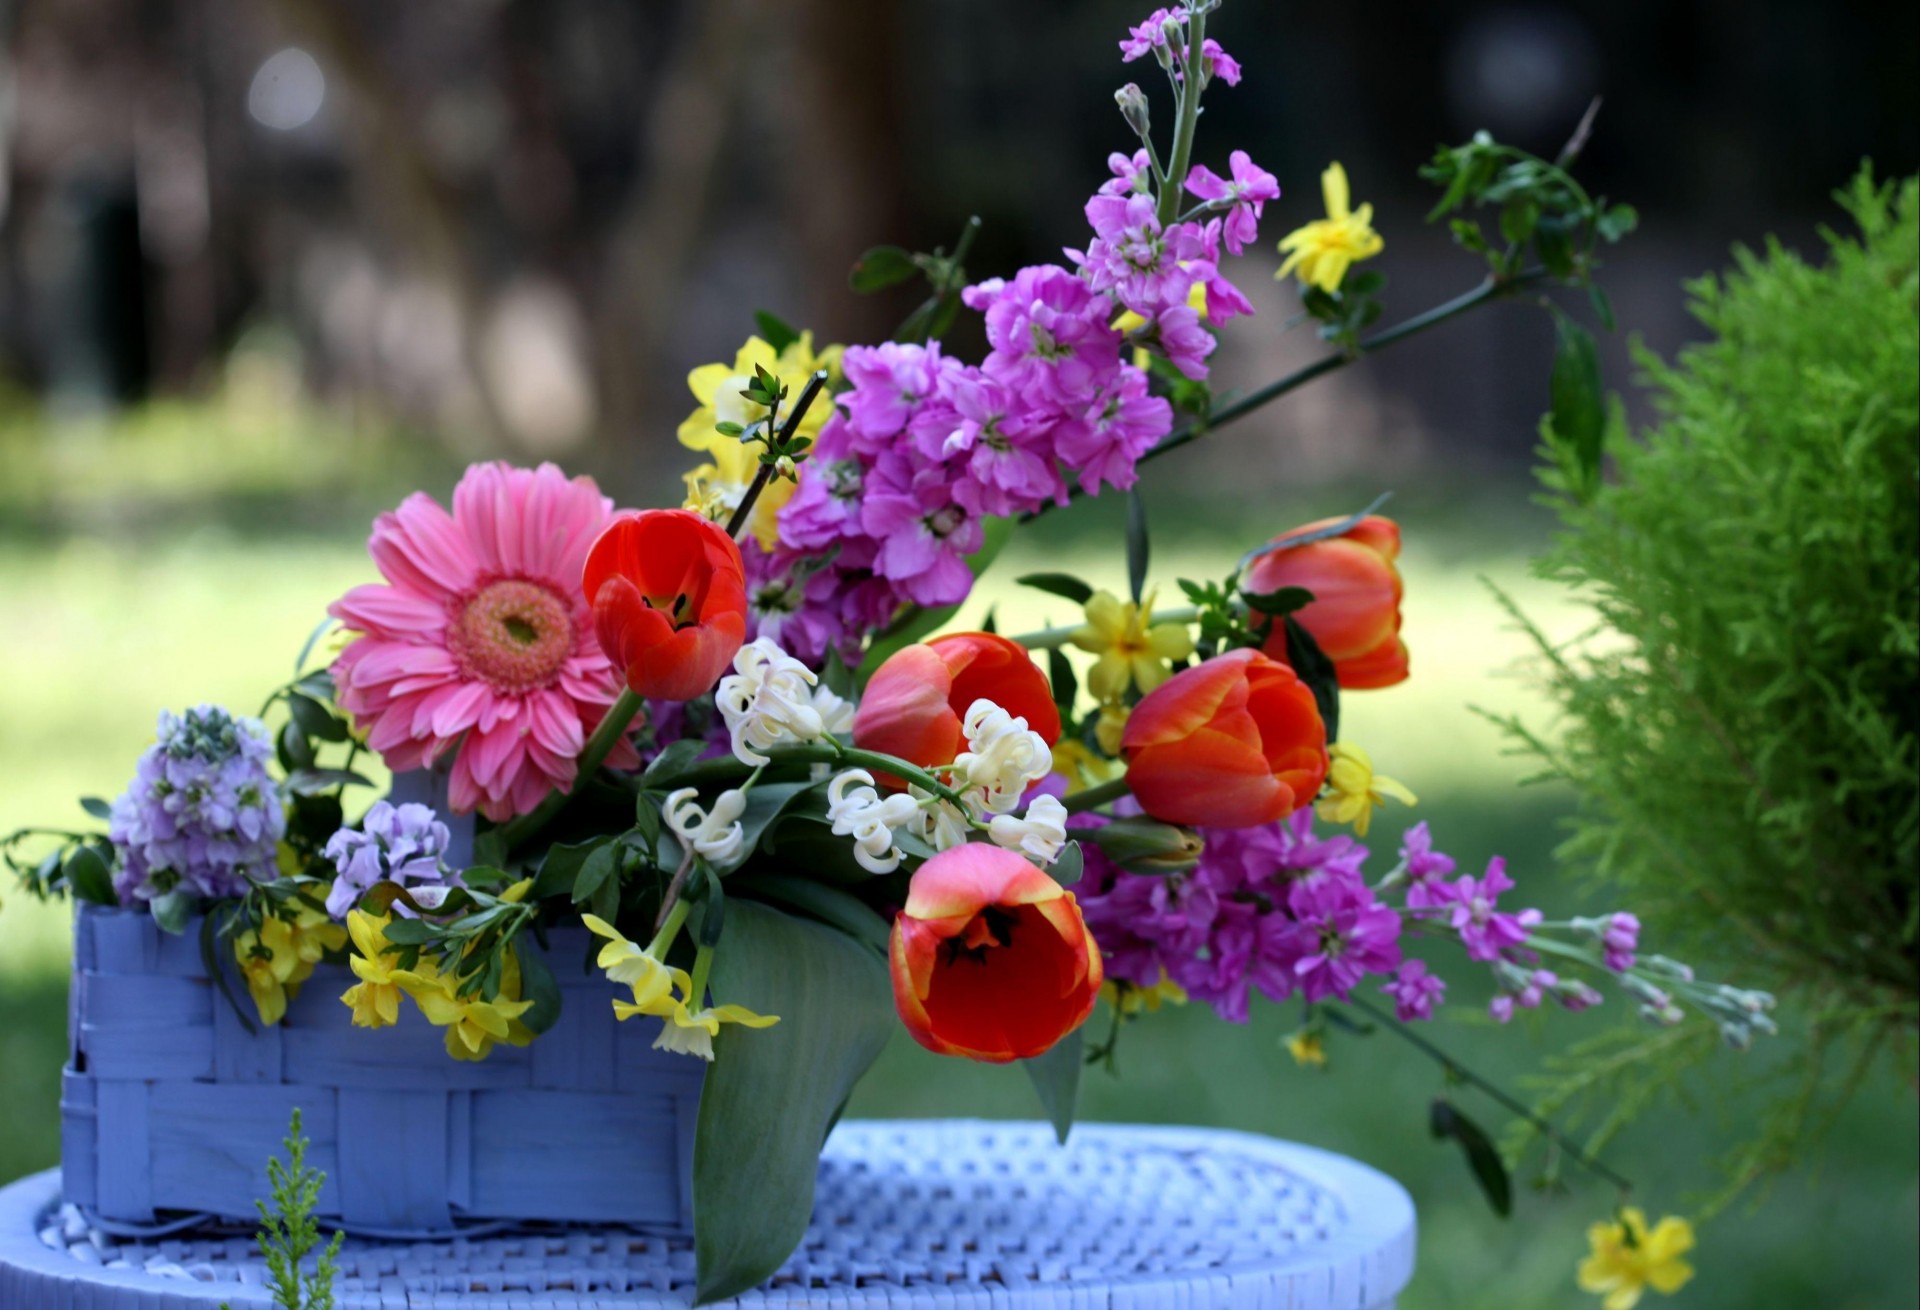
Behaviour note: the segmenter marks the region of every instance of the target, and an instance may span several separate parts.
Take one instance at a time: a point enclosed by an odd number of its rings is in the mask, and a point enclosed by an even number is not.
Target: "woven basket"
[[[371,1234],[440,1234],[483,1220],[619,1222],[664,1232],[690,1233],[692,1138],[704,1066],[697,1060],[650,1050],[656,1024],[615,1022],[605,978],[582,970],[591,947],[584,931],[554,931],[549,959],[565,998],[559,1022],[525,1049],[499,1045],[480,1063],[455,1062],[444,1051],[444,1033],[407,1005],[396,1027],[357,1029],[339,995],[356,981],[346,968],[321,964],[278,1026],[248,1032],[202,964],[197,920],[179,937],[163,934],[143,912],[81,905],[76,916],[69,1059],[62,1094],[64,1198],[103,1220],[150,1225],[169,1211],[201,1212],[253,1223],[255,1199],[267,1197],[266,1161],[281,1153],[291,1110],[301,1108],[311,1164],[327,1173],[316,1212],[328,1224]]]

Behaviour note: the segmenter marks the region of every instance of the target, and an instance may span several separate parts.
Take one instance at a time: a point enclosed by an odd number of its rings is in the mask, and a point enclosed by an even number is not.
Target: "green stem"
[[[665,914],[653,937],[645,949],[645,953],[658,959],[664,960],[666,953],[671,947],[690,913],[691,907],[686,901],[677,901]]]
[[[642,697],[624,687],[587,742],[579,758],[573,786],[566,792],[554,790],[534,810],[507,823],[500,831],[510,853],[538,833],[565,808],[574,795],[584,788],[643,708]]]
[[[963,264],[982,225],[981,219],[976,215],[969,217],[950,258],[950,268],[955,276],[951,280],[955,285],[943,287],[944,292],[958,289],[957,283],[964,281],[964,271]]]
[[[790,413],[769,442],[769,454],[783,450],[829,378],[827,371],[823,369],[812,374]],[[762,460],[747,491],[726,524],[726,532],[737,540],[745,529],[752,509],[774,474],[774,464]]]
[[[1130,788],[1124,778],[1119,778],[1071,794],[1064,800],[1064,808],[1071,813],[1084,812],[1118,800],[1130,794]]]
[[[1184,69],[1173,148],[1168,169],[1158,201],[1157,219],[1163,228],[1173,223],[1177,216],[1185,178],[1189,168],[1201,96],[1201,66],[1205,19],[1205,11],[1195,10],[1190,19],[1183,58]]]
[[[1074,634],[1080,631],[1083,624],[1069,627],[1046,628],[1012,636],[1011,640],[1029,649],[1058,649],[1071,643]],[[1163,623],[1189,624],[1198,620],[1201,611],[1194,607],[1184,607],[1179,609],[1154,611],[1145,622],[1156,625]]]
[[[691,973],[688,995],[688,1005],[691,1010],[698,1011],[705,1008],[705,996],[714,953],[714,947],[702,945],[697,948],[694,967]]]
[[[1529,1124],[1590,1172],[1611,1182],[1625,1195],[1633,1190],[1633,1183],[1589,1154],[1569,1139],[1550,1121],[1541,1117],[1495,1084],[1460,1063],[1451,1055],[1386,1012],[1357,996],[1350,996],[1346,1002],[1397,1035],[1434,1060],[1451,1076],[1474,1087]]]

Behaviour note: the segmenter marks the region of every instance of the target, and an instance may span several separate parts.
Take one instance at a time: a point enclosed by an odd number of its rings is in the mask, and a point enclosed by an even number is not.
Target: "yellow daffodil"
[[[1383,247],[1383,239],[1371,228],[1372,208],[1370,202],[1350,211],[1348,179],[1341,164],[1335,161],[1322,174],[1323,197],[1329,217],[1308,223],[1281,238],[1278,250],[1288,256],[1275,275],[1281,279],[1296,271],[1301,281],[1330,294],[1338,290],[1351,264],[1377,255]]]
[[[1088,678],[1089,689],[1102,701],[1118,701],[1132,685],[1144,692],[1151,692],[1171,676],[1170,661],[1189,657],[1195,650],[1186,625],[1178,623],[1151,624],[1153,596],[1149,594],[1142,604],[1121,600],[1107,591],[1096,592],[1085,604],[1086,623],[1073,631],[1070,639],[1077,648],[1099,656]]]
[[[270,915],[257,930],[250,930],[235,938],[235,956],[262,1023],[271,1026],[283,1020],[288,1001],[294,997],[327,951],[340,949],[347,942],[347,933],[318,910],[302,904],[291,920]]]
[[[1319,1032],[1303,1029],[1290,1036],[1286,1043],[1289,1053],[1299,1066],[1323,1068],[1328,1064],[1323,1038]]]
[[[1183,1005],[1189,1000],[1186,990],[1168,977],[1163,969],[1159,981],[1147,987],[1110,981],[1104,984],[1101,990],[1102,998],[1124,1015],[1132,1015],[1144,1012],[1157,1012],[1164,1005]]]
[[[759,444],[748,445],[718,430],[718,423],[734,423],[744,429],[766,417],[765,409],[747,400],[742,393],[755,374],[756,365],[774,375],[789,390],[788,406],[795,404],[813,371],[824,368],[835,381],[839,378],[843,346],[828,346],[816,353],[808,331],[778,353],[760,337],[749,338],[731,364],[708,364],[691,371],[687,382],[700,406],[678,427],[681,444],[706,454],[709,460],[685,475],[689,493],[684,507],[723,522],[740,503],[758,468]],[[749,528],[763,547],[771,549],[777,539],[777,514],[794,492],[795,482],[781,477],[765,486],[749,520]],[[815,399],[796,430],[801,435],[815,438],[833,410],[830,400],[824,396]]]
[[[445,976],[424,956],[414,970],[393,972],[391,979],[411,997],[431,1024],[446,1027],[445,1045],[449,1055],[458,1060],[477,1061],[485,1058],[497,1041],[523,1047],[531,1041],[532,1033],[519,1019],[532,1005],[531,1001],[513,999],[519,990],[517,962],[509,951],[499,997],[489,1000],[477,995],[463,997],[457,993],[454,980]]]
[[[1335,742],[1328,747],[1330,766],[1326,780],[1328,792],[1316,803],[1315,812],[1322,821],[1352,824],[1357,836],[1364,838],[1368,832],[1372,812],[1390,797],[1410,806],[1417,804],[1417,799],[1411,791],[1396,780],[1374,772],[1370,756],[1361,747]]]
[[[1095,738],[1101,749],[1116,757],[1120,754],[1123,734],[1131,712],[1130,708],[1122,703],[1107,702],[1100,705],[1099,716],[1095,726]]]
[[[778,1016],[762,1016],[736,1004],[713,1006],[690,1012],[685,1002],[676,1002],[665,1019],[661,1033],[653,1045],[655,1049],[695,1056],[711,1062],[714,1058],[712,1040],[723,1023],[737,1023],[749,1028],[766,1028],[779,1022]]]
[[[1079,739],[1063,737],[1052,749],[1053,771],[1064,777],[1068,795],[1102,784],[1120,776],[1124,770],[1123,762],[1096,752]]]
[[[671,967],[619,933],[617,929],[596,915],[585,914],[582,921],[594,934],[610,939],[600,950],[597,962],[610,981],[630,987],[634,1000],[630,1003],[614,999],[613,1008],[617,1018],[623,1020],[638,1015],[670,1016],[676,1005],[682,1004],[674,995],[676,987],[683,995],[691,984],[686,971]]]
[[[358,954],[349,957],[349,965],[360,981],[342,994],[341,1001],[353,1010],[353,1025],[370,1028],[389,1026],[397,1022],[402,991],[395,979],[397,972],[386,957],[391,948],[385,937],[385,931],[391,920],[390,916],[374,916],[356,909],[349,912],[347,928]]]
[[[1666,1216],[1649,1232],[1643,1211],[1629,1206],[1620,1211],[1620,1222],[1592,1224],[1588,1233],[1591,1252],[1578,1268],[1578,1284],[1581,1290],[1601,1295],[1603,1310],[1633,1310],[1648,1286],[1663,1294],[1674,1294],[1692,1278],[1694,1270],[1682,1257],[1695,1245],[1693,1228],[1684,1218]]]

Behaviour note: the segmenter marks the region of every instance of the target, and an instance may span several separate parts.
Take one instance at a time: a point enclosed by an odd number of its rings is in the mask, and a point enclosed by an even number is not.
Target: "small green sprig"
[[[301,1110],[296,1107],[292,1112],[288,1135],[284,1140],[288,1159],[270,1158],[267,1167],[273,1202],[255,1201],[262,1223],[255,1240],[268,1268],[275,1304],[285,1310],[333,1310],[337,1258],[344,1236],[338,1231],[318,1254],[310,1274],[301,1272],[302,1261],[319,1245],[319,1226],[312,1216],[326,1174],[306,1165],[307,1138],[303,1135]]]

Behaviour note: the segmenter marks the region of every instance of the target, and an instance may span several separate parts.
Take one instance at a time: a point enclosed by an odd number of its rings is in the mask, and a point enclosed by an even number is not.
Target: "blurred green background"
[[[290,672],[292,657],[331,597],[373,574],[362,545],[364,517],[411,479],[445,495],[454,470],[440,466],[318,469],[327,497],[283,476],[182,502],[116,451],[126,432],[96,433],[92,454],[69,453],[62,481],[85,528],[54,534],[17,530],[0,538],[0,609],[10,620],[0,651],[0,830],[27,823],[86,824],[74,798],[118,792],[160,709],[209,699],[247,710]],[[1438,1069],[1389,1034],[1333,1037],[1329,1070],[1300,1069],[1283,1048],[1299,1011],[1258,1003],[1252,1024],[1237,1029],[1194,1007],[1141,1018],[1122,1031],[1117,1078],[1089,1070],[1082,1104],[1086,1118],[1229,1126],[1300,1140],[1353,1155],[1405,1182],[1420,1208],[1420,1262],[1407,1310],[1592,1305],[1572,1284],[1586,1225],[1606,1215],[1612,1193],[1569,1167],[1567,1195],[1522,1192],[1510,1221],[1489,1213],[1452,1146],[1427,1137],[1427,1101],[1444,1087]],[[1528,786],[1474,708],[1541,711],[1518,664],[1526,644],[1506,625],[1485,583],[1497,583],[1556,635],[1581,630],[1585,612],[1526,573],[1526,556],[1548,529],[1520,483],[1455,486],[1430,478],[1402,492],[1391,507],[1406,531],[1406,622],[1416,673],[1402,688],[1350,697],[1347,734],[1422,796],[1418,811],[1386,811],[1370,844],[1388,851],[1410,817],[1423,817],[1467,869],[1503,852],[1527,899],[1554,912],[1614,907],[1556,872],[1551,854],[1569,795]],[[1678,1308],[1814,1307],[1869,1310],[1915,1303],[1916,1137],[1913,1091],[1890,1080],[1870,1082],[1803,1168],[1701,1230],[1697,1280],[1669,1303]],[[67,914],[6,889],[0,927],[0,1180],[57,1163],[57,1074],[63,1058]],[[1717,1181],[1711,1159],[1737,1141],[1759,1104],[1742,1085],[1793,1052],[1780,1041],[1713,1060],[1693,1085],[1694,1105],[1664,1107],[1627,1132],[1607,1154],[1654,1212],[1680,1211]],[[1156,528],[1153,582],[1169,593],[1176,577],[1216,574],[1246,545],[1288,525],[1366,502],[1373,488],[1330,486],[1269,502],[1189,501],[1175,486],[1148,498]],[[854,1116],[1035,1116],[1036,1108],[1021,1072],[936,1059],[900,1034],[855,1097]],[[1067,619],[1065,603],[1008,584],[1030,567],[1067,568],[1119,588],[1118,502],[1084,504],[1018,536],[981,591],[1006,631]],[[1629,1018],[1618,1001],[1581,1017],[1553,1013],[1501,1030],[1480,1019],[1484,982],[1437,954],[1460,1002],[1433,1035],[1478,1069],[1517,1086],[1551,1050]],[[163,451],[220,438],[220,411],[138,416],[143,449]],[[1460,1104],[1496,1128],[1500,1111],[1464,1091]],[[273,420],[252,431],[296,434],[307,429]],[[1537,1156],[1518,1173],[1523,1184],[1538,1172]]]

